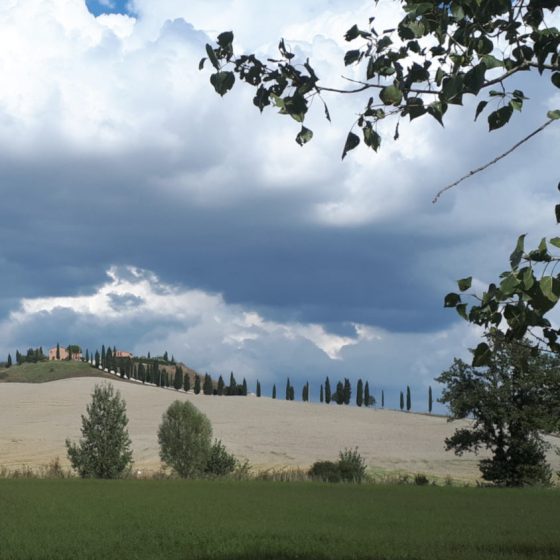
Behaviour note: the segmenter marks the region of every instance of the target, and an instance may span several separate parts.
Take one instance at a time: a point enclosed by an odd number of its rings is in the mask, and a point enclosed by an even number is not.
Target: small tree
[[[256,395],[257,397],[261,397],[261,386],[259,381],[257,379],[256,390]]]
[[[191,385],[190,376],[188,372],[184,375],[183,390],[186,392],[190,391]]]
[[[6,367],[8,368],[12,366],[12,359],[11,354],[8,354],[7,362]]]
[[[411,409],[411,393],[410,388],[407,384],[406,393],[406,409],[408,413]]]
[[[361,377],[358,381],[357,385],[356,396],[356,403],[358,407],[361,407],[364,402],[363,383]],[[369,393],[369,389],[368,392],[368,397],[366,400],[366,406],[368,406]]]
[[[129,470],[132,460],[131,443],[127,429],[128,421],[126,414],[126,405],[119,392],[115,392],[111,384],[95,385],[91,403],[86,407],[86,416],[82,415],[82,437],[78,444],[71,443],[67,438],[66,443],[68,457],[72,466],[82,478],[89,477],[109,479],[119,478]]]
[[[400,391],[400,409],[401,411],[404,410],[404,396],[402,391]]]
[[[343,395],[343,401],[345,405],[349,405],[351,397],[351,386],[350,382],[348,378],[344,378]]]
[[[243,378],[242,387],[242,396],[247,396],[248,392],[248,390],[247,383],[245,378]]]
[[[333,400],[337,403],[336,404],[340,405],[344,404],[344,386],[343,384],[341,381],[337,382],[337,386],[336,391],[333,396]]]
[[[56,360],[60,360],[60,345],[61,344],[57,343],[56,350]]]
[[[224,394],[225,384],[222,375],[220,375],[218,380],[217,389],[217,395],[221,396]]]
[[[206,373],[204,378],[203,389],[203,394],[208,395],[212,395],[213,393],[213,384],[212,379],[210,375]]]
[[[274,383],[272,391],[272,399],[276,399],[277,397],[277,393],[276,386]]]
[[[195,374],[194,393],[198,395],[199,394],[201,390],[201,386],[200,377],[198,374]]]
[[[320,402],[323,403],[324,401],[324,393],[323,384],[321,384],[320,387]]]
[[[428,411],[431,415],[432,412],[433,402],[432,390],[431,386],[429,386],[428,395]]]
[[[291,400],[291,386],[289,376],[287,379],[286,385],[285,396],[285,400]]]
[[[210,455],[212,431],[211,424],[207,417],[188,401],[174,401],[162,416],[162,421],[158,430],[158,440],[160,447],[160,457],[163,462],[174,470],[181,478],[188,478],[202,474],[207,466]]]
[[[384,408],[385,404],[384,391],[383,389],[381,392],[381,407]]]
[[[183,372],[181,367],[180,366],[176,366],[175,371],[175,373],[173,381],[173,385],[176,390],[182,389],[183,385]]]
[[[330,404],[331,400],[331,391],[330,382],[328,377],[327,375],[325,382],[325,402],[328,404]]]

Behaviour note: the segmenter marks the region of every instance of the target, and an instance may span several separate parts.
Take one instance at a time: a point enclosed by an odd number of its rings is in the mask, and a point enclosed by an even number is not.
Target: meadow
[[[292,559],[461,560],[560,559],[560,491],[551,489],[507,489],[370,485],[333,485],[314,483],[282,483],[251,481],[229,481],[133,480],[111,481],[69,479],[61,480],[8,480],[0,480],[0,559],[5,560],[123,559]]]
[[[45,361],[36,363],[24,363],[18,366],[14,366],[0,370],[0,382],[19,383],[43,383],[73,378],[86,377],[102,377],[114,379],[114,376],[91,367],[88,363],[73,361]]]

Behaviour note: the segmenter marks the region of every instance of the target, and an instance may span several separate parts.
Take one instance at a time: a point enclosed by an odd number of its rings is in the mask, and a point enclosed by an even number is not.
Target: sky
[[[433,378],[479,342],[480,332],[443,307],[443,298],[459,278],[472,275],[479,291],[505,269],[517,235],[528,232],[530,244],[556,232],[553,209],[558,200],[555,162],[560,131],[553,125],[506,160],[444,195],[435,206],[431,201],[437,190],[495,156],[544,122],[546,113],[560,102],[552,86],[527,73],[509,86],[523,88],[530,100],[507,128],[488,134],[484,119],[473,122],[475,100],[449,109],[445,129],[426,119],[401,124],[399,142],[386,139],[379,155],[359,148],[341,162],[342,145],[362,101],[353,97],[326,97],[334,122],[326,123],[318,106],[309,119],[316,138],[302,149],[294,141],[298,124],[269,110],[261,115],[252,105],[250,88],[240,85],[221,99],[209,85],[209,72],[197,70],[205,45],[226,29],[236,32],[236,49],[273,57],[279,37],[284,37],[300,58],[309,56],[326,84],[345,86],[341,75],[354,76],[343,64],[345,30],[355,23],[364,26],[374,10],[381,28],[399,18],[398,3],[355,0],[287,0],[281,4],[242,0],[131,0],[5,0],[0,6],[0,190],[3,211],[0,223],[0,357],[33,346],[77,343],[90,350],[109,344],[140,354],[168,352],[197,370],[261,381],[265,395],[289,375],[297,390],[309,379],[313,398],[325,377],[368,380],[377,398],[383,387],[388,406],[397,406],[399,391],[410,385],[415,409],[425,409],[429,384],[440,394]]]

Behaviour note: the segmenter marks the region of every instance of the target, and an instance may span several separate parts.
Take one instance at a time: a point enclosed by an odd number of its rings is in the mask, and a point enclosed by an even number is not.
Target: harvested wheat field
[[[421,472],[434,477],[450,476],[456,479],[472,480],[478,477],[477,458],[471,454],[460,457],[444,450],[444,438],[451,434],[459,423],[449,423],[442,417],[393,411],[297,402],[251,397],[222,397],[197,395],[115,380],[114,384],[126,401],[136,470],[158,470],[160,466],[156,433],[162,414],[174,399],[188,399],[210,418],[216,436],[239,458],[247,458],[256,468],[306,467],[318,459],[336,459],[340,449],[357,446],[371,468],[382,471],[415,473]],[[101,380],[93,378],[75,378],[40,384],[14,383],[0,383],[0,465],[11,469],[24,465],[35,467],[45,465],[57,456],[66,464],[65,438],[78,439],[80,435],[81,416],[90,400],[94,385]],[[560,468],[559,457],[551,451],[549,459],[556,471]],[[549,438],[553,444],[560,445],[560,438]]]

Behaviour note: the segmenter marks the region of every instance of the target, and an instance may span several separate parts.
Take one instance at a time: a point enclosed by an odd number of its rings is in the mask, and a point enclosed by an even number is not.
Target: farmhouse
[[[131,358],[133,357],[133,353],[127,351],[121,350],[116,350],[114,354],[114,357],[119,358]]]
[[[63,360],[67,360],[69,359],[77,361],[81,360],[82,356],[81,351],[76,352],[72,352],[70,359],[67,348],[60,346],[58,347],[56,346],[49,349],[49,356],[48,354],[49,361]],[[58,351],[58,358],[57,355],[57,349]]]

